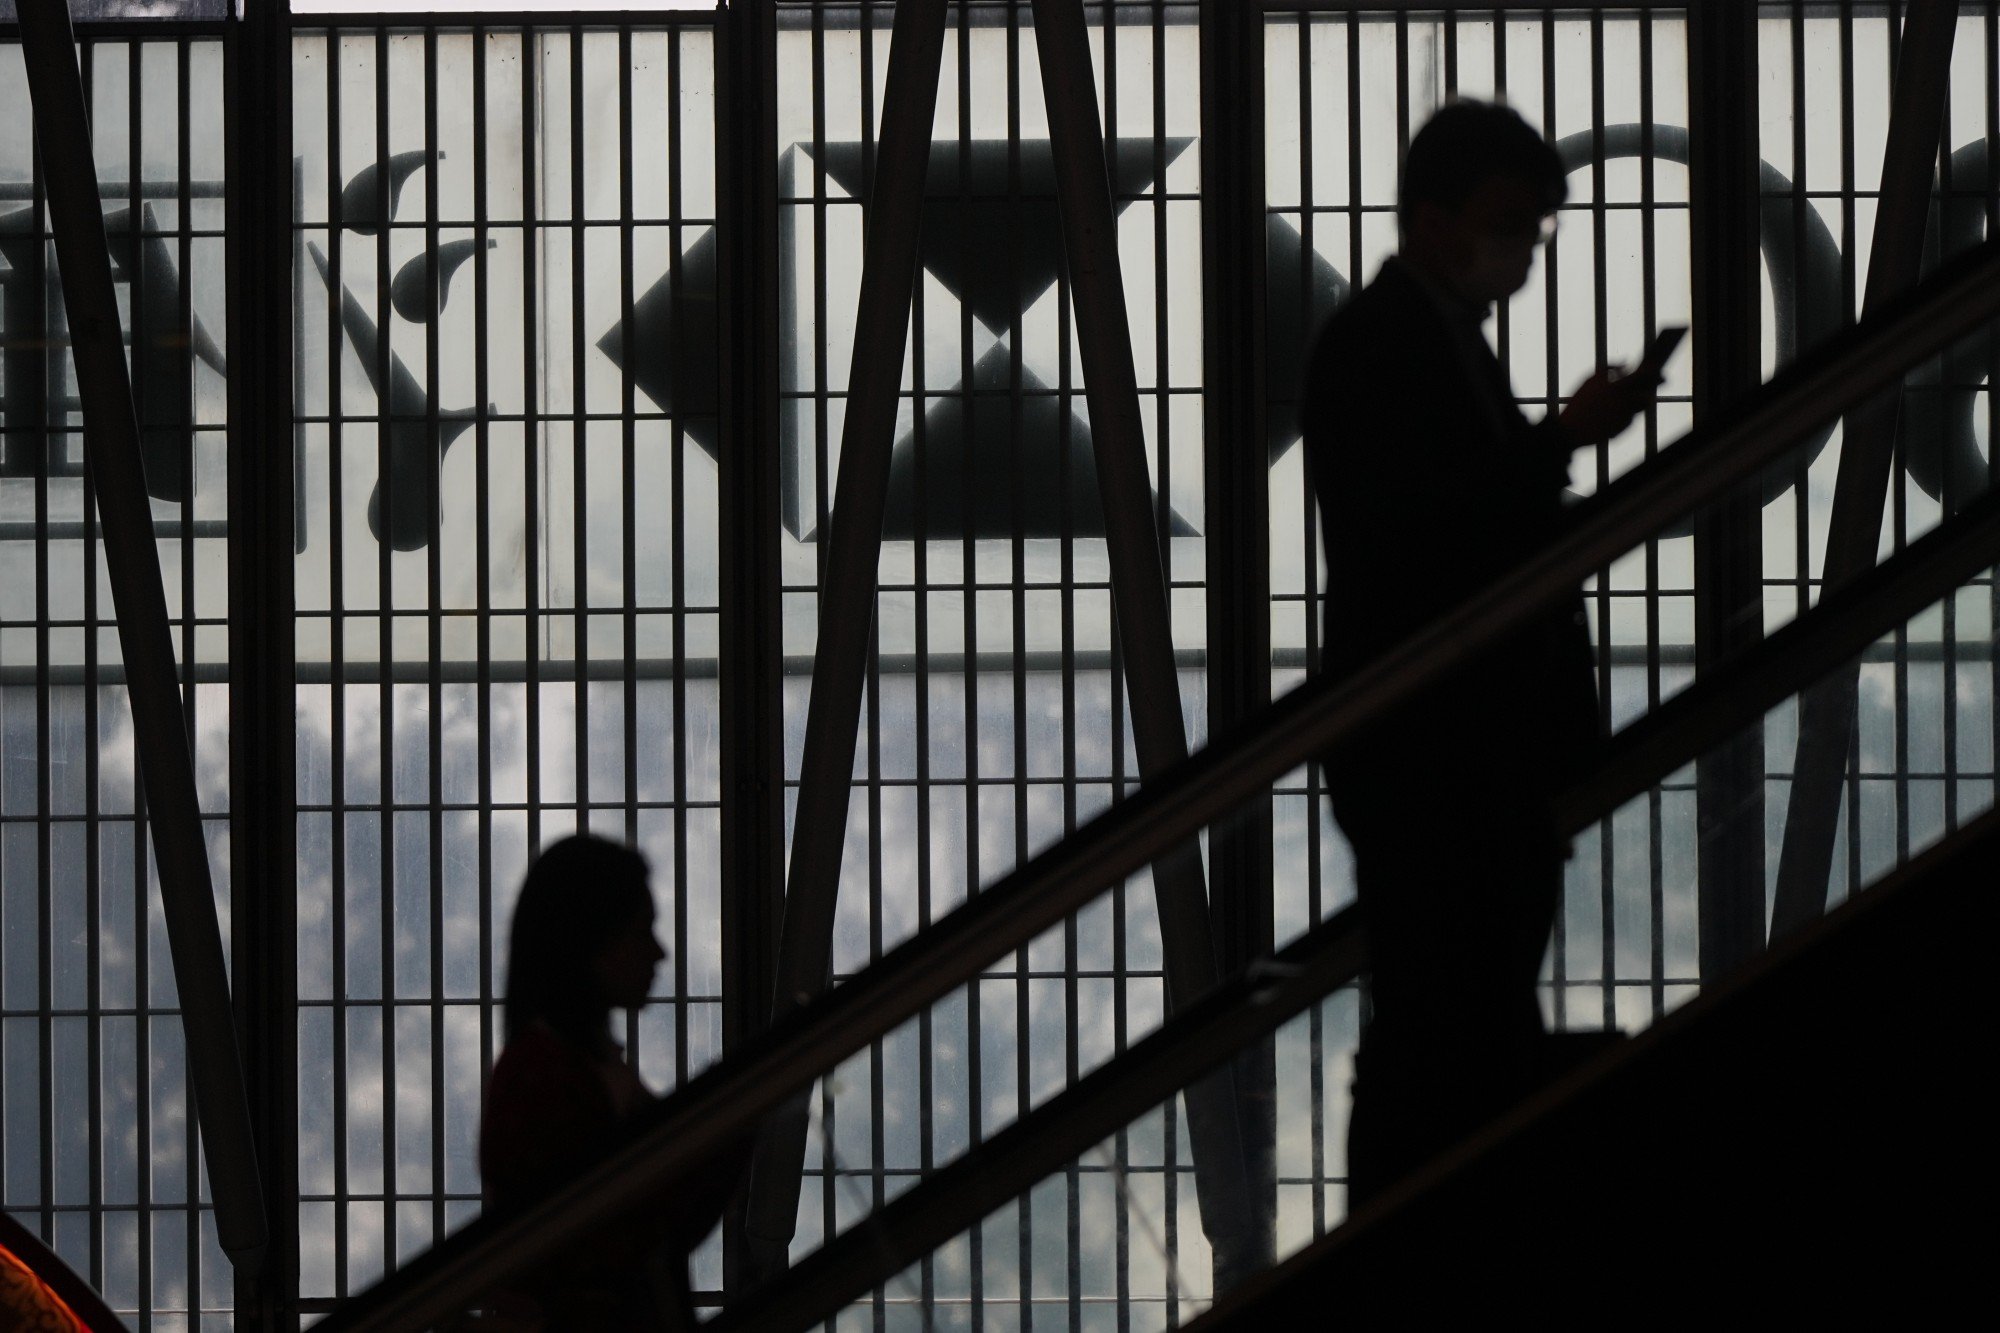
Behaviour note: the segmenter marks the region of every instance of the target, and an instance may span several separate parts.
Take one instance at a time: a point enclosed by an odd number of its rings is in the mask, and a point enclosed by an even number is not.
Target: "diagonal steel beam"
[[[1929,212],[1958,11],[1956,0],[1913,0],[1904,23],[1884,152],[1880,200],[1870,252],[1863,316],[1916,285]],[[1848,752],[1854,725],[1859,674],[1857,665],[1827,678],[1802,698],[1791,788],[1773,907],[1772,935],[1783,934],[1819,917],[1825,909]],[[1899,381],[1859,405],[1846,416],[1822,574],[1823,595],[1849,582],[1875,565],[1891,471],[1902,388]]]
[[[85,457],[92,475],[127,680],[140,776],[143,784],[181,1013],[189,1075],[222,1245],[242,1274],[260,1267],[267,1240],[266,1218],[190,751],[108,249],[75,40],[65,0],[19,0],[18,17],[83,412]]]
[[[788,881],[776,963],[774,1021],[826,989],[865,670],[870,644],[890,458],[918,259],[918,241],[946,19],[946,0],[905,0],[895,8],[874,179],[866,209],[863,267],[834,506],[830,523]],[[744,1230],[753,1261],[767,1276],[781,1269],[795,1227],[808,1124],[807,1089],[765,1124],[756,1149]]]
[[[1154,517],[1111,194],[1082,0],[1034,0],[1033,15],[1062,224],[1106,534],[1112,592],[1141,777],[1151,778],[1187,758],[1188,748],[1173,654],[1165,572]],[[1202,1222],[1212,1246],[1218,1284],[1267,1264],[1272,1239],[1253,1200],[1232,1071],[1224,1069],[1188,1090],[1185,1099]],[[1170,1012],[1214,988],[1218,976],[1203,867],[1191,841],[1155,860],[1152,867]]]
[[[662,1191],[732,1141],[742,1123],[773,1111],[797,1088],[941,998],[1171,847],[1232,812],[1298,765],[1347,743],[1374,717],[1406,703],[1563,598],[1583,579],[1697,507],[1758,475],[1831,415],[1897,378],[1905,367],[2000,316],[2000,237],[1944,264],[1916,293],[1843,332],[1781,373],[1725,424],[1705,426],[1626,473],[1571,512],[1557,542],[1361,670],[1294,690],[1237,740],[1203,750],[891,951],[859,976],[751,1042],[673,1093],[595,1165],[529,1208],[482,1217],[342,1307],[321,1326],[327,1333],[387,1333],[432,1324],[569,1243],[656,1205]]]

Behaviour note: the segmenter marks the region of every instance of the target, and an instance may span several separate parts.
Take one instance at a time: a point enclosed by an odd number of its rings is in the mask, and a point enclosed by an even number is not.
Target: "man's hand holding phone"
[[[1669,326],[1657,332],[1640,362],[1626,373],[1609,367],[1598,370],[1579,386],[1558,417],[1559,427],[1576,447],[1598,443],[1618,434],[1654,401],[1663,376],[1665,364],[1687,331],[1684,326]]]

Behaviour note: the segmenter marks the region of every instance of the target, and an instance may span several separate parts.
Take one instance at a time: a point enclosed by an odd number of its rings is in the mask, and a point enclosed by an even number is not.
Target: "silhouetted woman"
[[[488,1206],[502,1209],[535,1199],[571,1177],[605,1151],[629,1116],[656,1099],[635,1074],[611,1032],[611,1011],[637,1009],[649,994],[656,965],[668,955],[654,933],[655,912],[646,861],[629,847],[582,834],[548,845],[531,865],[513,913],[503,1013],[506,1043],[489,1079],[480,1140],[480,1162]],[[527,1324],[566,1330],[644,1330],[691,1326],[685,1255],[716,1223],[733,1181],[725,1177],[690,1183],[648,1217],[611,1235],[593,1235],[520,1283],[504,1307]]]

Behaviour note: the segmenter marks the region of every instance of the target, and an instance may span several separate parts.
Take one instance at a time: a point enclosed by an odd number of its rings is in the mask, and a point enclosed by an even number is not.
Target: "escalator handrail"
[[[704,1327],[720,1332],[749,1327],[767,1330],[806,1329],[879,1285],[1194,1081],[1210,1067],[1364,972],[1367,938],[1352,907],[1328,917],[1275,954],[1170,1017],[1147,1036],[814,1250],[775,1281],[732,1303]],[[1733,657],[1614,737],[1594,775],[1557,799],[1561,832],[1574,835],[1677,770],[1969,579],[2000,562],[2000,489],[1995,489],[1775,633]]]
[[[1527,618],[1573,594],[1582,581],[1685,513],[1762,473],[1813,426],[1887,386],[1907,369],[2000,314],[2000,237],[1952,259],[1910,293],[1841,333],[1773,379],[1726,423],[1697,429],[1572,510],[1562,537],[1456,609],[1350,676],[1309,685],[1276,702],[1237,740],[1193,755],[834,989],[745,1044],[742,1051],[693,1079],[648,1113],[629,1141],[531,1207],[481,1218],[342,1306],[321,1327],[331,1333],[418,1328],[454,1312],[577,1236],[644,1209],[670,1181],[725,1147],[740,1125],[769,1113],[838,1062],[877,1039],[1211,822],[1267,788],[1283,774],[1347,741],[1366,720],[1401,704],[1486,650]]]

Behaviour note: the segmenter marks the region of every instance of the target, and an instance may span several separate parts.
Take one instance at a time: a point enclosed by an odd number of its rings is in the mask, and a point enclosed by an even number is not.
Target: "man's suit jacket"
[[[1570,449],[1552,420],[1531,427],[1514,403],[1506,377],[1470,318],[1455,326],[1444,304],[1402,262],[1393,260],[1323,328],[1309,358],[1301,412],[1308,463],[1322,518],[1328,574],[1324,640],[1328,671],[1350,671],[1463,602],[1549,540],[1559,524]],[[1359,744],[1330,757],[1327,766],[1338,807],[1345,791],[1363,801],[1405,801],[1417,792],[1489,797],[1504,806],[1538,805],[1586,764],[1599,734],[1595,679],[1580,597],[1536,619],[1468,669],[1368,731]]]

